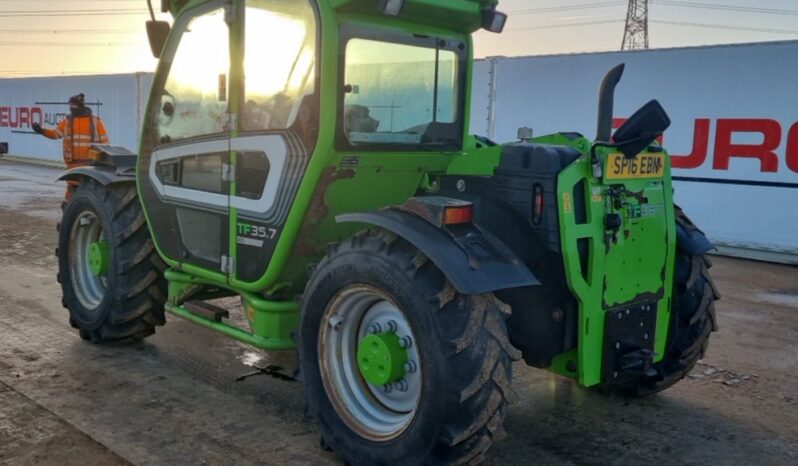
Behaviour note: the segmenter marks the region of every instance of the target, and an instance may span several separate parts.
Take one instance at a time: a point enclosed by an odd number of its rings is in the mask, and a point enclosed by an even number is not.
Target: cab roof
[[[409,22],[443,28],[465,33],[472,33],[482,28],[482,14],[484,10],[495,7],[499,0],[406,0],[401,12],[399,18]],[[384,16],[378,11],[379,0],[317,0],[321,2],[327,2],[334,11],[345,13],[354,13]],[[168,9],[175,17],[188,3],[197,3],[198,0],[163,0],[163,7]]]
[[[498,0],[405,0],[405,4],[401,11],[399,18],[409,22],[416,23],[453,30],[465,33],[472,33],[482,28],[482,13],[486,9],[497,6]],[[349,13],[356,13],[382,16],[378,9],[379,0],[326,0],[334,10]]]

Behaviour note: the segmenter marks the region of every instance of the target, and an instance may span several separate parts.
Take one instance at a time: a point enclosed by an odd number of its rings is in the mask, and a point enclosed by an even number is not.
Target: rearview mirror
[[[152,54],[155,58],[160,58],[164,46],[170,31],[170,26],[168,22],[152,20],[146,22],[146,30]]]
[[[646,104],[631,116],[615,133],[613,137],[614,143],[623,154],[628,158],[633,158],[646,148],[670,126],[671,121],[663,108],[657,100],[652,100]]]

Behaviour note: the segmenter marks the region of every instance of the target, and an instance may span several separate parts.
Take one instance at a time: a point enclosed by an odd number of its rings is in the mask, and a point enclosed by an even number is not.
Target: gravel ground
[[[55,230],[63,187],[54,183],[59,170],[0,161],[0,465],[55,464],[107,465],[126,464],[339,464],[335,455],[321,451],[315,427],[305,418],[301,386],[260,375],[236,381],[239,376],[252,372],[251,365],[278,364],[290,372],[295,365],[295,353],[265,354],[174,318],[153,337],[133,346],[93,345],[79,340],[60,304],[60,289],[56,283]],[[720,331],[713,335],[709,353],[688,378],[665,393],[634,401],[604,397],[563,378],[519,364],[514,369],[519,402],[511,407],[505,423],[509,436],[491,450],[488,464],[681,464],[798,464],[798,268],[717,257],[712,272],[724,297],[717,307]]]

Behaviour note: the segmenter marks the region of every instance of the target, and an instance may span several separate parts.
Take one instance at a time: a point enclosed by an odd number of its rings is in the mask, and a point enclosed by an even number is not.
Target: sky
[[[151,57],[144,28],[147,19],[146,0],[0,0],[0,77],[152,72],[157,62]],[[482,31],[475,35],[475,55],[479,58],[489,56],[516,56],[620,50],[627,7],[627,0],[500,0],[499,9],[510,14],[504,34],[494,34]],[[649,42],[651,48],[781,40],[798,40],[798,0],[650,0]],[[153,0],[156,10],[161,0]],[[169,16],[158,14],[164,20]]]

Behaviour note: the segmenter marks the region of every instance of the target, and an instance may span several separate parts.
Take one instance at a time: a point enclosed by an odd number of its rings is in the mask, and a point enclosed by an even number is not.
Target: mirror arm
[[[603,141],[596,141],[591,145],[590,154],[590,160],[592,168],[594,178],[598,179],[603,176],[603,170],[601,165],[597,157],[596,150],[597,147],[605,147],[614,148],[619,146],[614,143]]]
[[[149,11],[151,19],[153,22],[156,21],[155,14],[154,16],[154,11],[152,5],[152,0],[147,0],[147,4]]]

